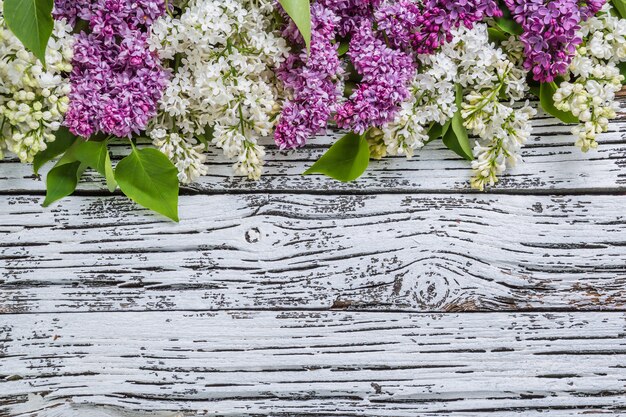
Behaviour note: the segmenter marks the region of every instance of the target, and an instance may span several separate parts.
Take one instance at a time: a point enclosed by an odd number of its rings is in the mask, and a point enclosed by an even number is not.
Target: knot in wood
[[[411,271],[403,275],[397,277],[394,287],[395,294],[404,299],[399,303],[405,303],[414,308],[432,310],[442,308],[448,301],[451,291],[450,284],[447,278],[435,271],[430,270],[419,273],[418,271]]]
[[[257,243],[260,241],[261,235],[260,230],[257,228],[253,228],[249,230],[245,233],[246,242],[250,243]]]

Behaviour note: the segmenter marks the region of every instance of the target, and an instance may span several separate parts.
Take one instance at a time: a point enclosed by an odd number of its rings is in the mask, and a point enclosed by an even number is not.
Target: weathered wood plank
[[[0,373],[2,377],[0,402],[5,401],[5,412],[18,416],[59,405],[90,408],[105,405],[136,411],[204,412],[208,415],[343,416],[513,416],[620,415],[626,412],[626,313],[466,314],[432,314],[323,312],[199,312],[0,315]]]
[[[39,207],[39,197],[9,196],[0,200],[0,310],[4,312],[51,312],[141,310],[284,309],[364,309],[420,311],[472,311],[549,309],[626,310],[626,195],[534,196],[480,195],[351,195],[337,196],[260,194],[244,195],[189,196],[181,199],[181,224],[175,224],[139,209],[121,197],[72,198],[49,210]]]
[[[468,163],[457,157],[438,142],[430,145],[410,161],[403,158],[392,158],[381,161],[373,161],[365,176],[354,183],[344,184],[319,176],[300,176],[306,169],[326,151],[340,133],[330,132],[311,141],[309,146],[289,153],[278,152],[268,139],[265,144],[270,145],[266,173],[259,183],[232,176],[231,162],[212,148],[209,157],[209,174],[187,190],[200,193],[243,192],[255,193],[261,190],[280,192],[300,192],[304,190],[314,190],[322,192],[402,193],[413,192],[468,192],[471,173]],[[562,125],[554,118],[541,117],[534,121],[534,136],[523,152],[525,162],[510,171],[493,191],[507,193],[537,193],[578,191],[609,192],[626,190],[626,121],[613,121],[609,132],[601,136],[599,150],[584,154],[573,146],[574,139],[570,133],[570,127]],[[39,180],[34,177],[29,166],[7,161],[0,163],[0,193],[42,193],[45,189],[45,169]],[[107,188],[97,176],[89,175],[78,189],[84,192],[104,192]],[[120,146],[115,152],[120,152],[127,147]]]

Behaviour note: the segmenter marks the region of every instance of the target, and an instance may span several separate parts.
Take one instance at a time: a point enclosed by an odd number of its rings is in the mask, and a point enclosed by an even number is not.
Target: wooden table
[[[298,175],[328,148],[333,135],[314,140],[308,148],[287,154],[269,151],[267,174],[258,184],[231,177],[230,162],[213,153],[209,175],[181,196],[181,224],[175,224],[139,208],[120,196],[108,196],[101,181],[90,177],[76,195],[47,210],[40,207],[45,183],[33,177],[30,168],[10,160],[0,163],[0,363],[0,415],[5,416],[283,416],[474,416],[478,417],[626,415],[626,134],[626,122],[618,120],[600,140],[599,151],[583,154],[573,146],[568,127],[542,115],[535,122],[535,135],[524,151],[525,164],[512,171],[489,193],[474,193],[468,188],[469,167],[439,145],[430,146],[413,160],[395,159],[375,163],[363,179],[349,185]]]

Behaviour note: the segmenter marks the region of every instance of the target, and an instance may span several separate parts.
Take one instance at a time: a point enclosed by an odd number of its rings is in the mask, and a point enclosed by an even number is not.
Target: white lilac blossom
[[[472,30],[462,29],[457,35],[463,44],[459,65],[461,77],[460,82],[470,92],[465,95],[461,111],[465,126],[472,134],[477,136],[476,143],[473,151],[475,159],[472,163],[474,175],[470,183],[474,189],[484,190],[486,185],[494,185],[498,180],[498,176],[510,166],[514,166],[520,160],[519,151],[530,136],[532,127],[529,120],[537,113],[527,102],[520,108],[515,108],[514,103],[523,99],[528,89],[526,82],[527,73],[509,60],[503,51],[489,43],[486,26],[481,25]]]
[[[463,115],[467,120],[466,125],[471,132],[479,137],[474,148],[474,155],[476,159],[472,162],[474,176],[471,181],[472,188],[483,191],[486,185],[494,185],[498,180],[498,176],[506,170],[508,166],[513,166],[520,160],[519,151],[531,135],[531,127],[530,120],[537,112],[526,103],[520,110],[490,98],[503,88],[497,86],[468,96],[467,101],[463,106]],[[512,74],[503,71],[501,80],[504,80]]]
[[[554,95],[555,106],[560,110],[569,111],[582,122],[573,128],[572,132],[577,138],[576,144],[584,152],[598,147],[596,140],[597,135],[607,131],[610,120],[616,117],[619,105],[615,100],[615,95],[622,87],[623,78],[617,66],[621,62],[626,61],[626,19],[621,19],[612,15],[610,5],[606,4],[596,16],[589,19],[581,26],[580,35],[583,39],[569,68],[572,79],[561,83]]]
[[[2,14],[3,2],[0,0],[0,160],[6,150],[16,155],[23,163],[31,162],[36,154],[46,149],[48,143],[55,140],[55,131],[59,129],[68,108],[70,87],[66,76],[72,69],[71,65],[73,42],[70,28],[65,21],[56,21],[46,52],[46,67],[31,53],[26,51],[18,39],[6,28]]]
[[[273,20],[273,2],[266,0],[191,0],[180,17],[165,16],[153,25],[150,43],[164,61],[168,61],[174,72],[161,100],[159,113],[148,131],[156,146],[170,158],[180,171],[179,178],[182,183],[190,183],[207,172],[203,147],[198,139],[212,132],[211,142],[224,150],[225,156],[236,159],[234,167],[236,173],[257,180],[262,172],[264,149],[258,143],[259,138],[269,136],[275,124],[274,117],[279,107],[277,103],[278,92],[274,72],[283,61],[288,53],[286,42],[272,30]]]
[[[522,99],[528,88],[525,81],[526,73],[507,58],[503,51],[489,43],[486,25],[478,24],[473,29],[463,28],[453,30],[453,40],[443,46],[437,54],[419,56],[423,67],[412,83],[412,98],[404,104],[395,120],[384,127],[379,135],[370,135],[370,144],[375,157],[387,154],[412,156],[415,150],[421,148],[428,139],[428,130],[435,123],[443,125],[458,111],[455,101],[455,84],[459,84],[465,92],[461,112],[465,125],[472,134],[478,136],[474,150],[476,159],[473,163],[474,175],[472,187],[483,190],[485,185],[497,183],[497,176],[519,159],[518,151],[530,135],[531,127],[529,121],[535,112],[527,103],[520,109],[513,108],[513,102]]]
[[[449,43],[446,50],[431,56],[422,56],[424,70],[416,75],[409,89],[411,99],[404,102],[394,121],[382,127],[382,135],[385,151],[378,151],[378,156],[384,156],[384,154],[413,156],[415,150],[420,149],[428,139],[428,130],[431,124],[436,123],[443,125],[452,117],[457,110],[455,102],[455,83],[457,76],[457,66],[453,59],[446,54],[453,48],[448,48]]]
[[[521,41],[518,36],[511,35],[505,40],[501,42],[500,46],[506,54],[508,59],[518,67],[523,69],[525,60],[524,45]]]

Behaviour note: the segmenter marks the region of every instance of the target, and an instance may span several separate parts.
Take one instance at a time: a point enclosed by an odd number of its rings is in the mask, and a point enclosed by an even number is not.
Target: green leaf
[[[285,11],[291,18],[294,22],[299,30],[305,42],[308,51],[310,50],[311,32],[311,23],[310,0],[279,0],[279,2]]]
[[[503,31],[511,35],[520,35],[524,32],[522,26],[515,21],[509,9],[506,6],[501,8],[502,12],[502,16],[494,19],[497,26]]]
[[[307,175],[316,173],[323,174],[340,181],[345,182],[350,182],[360,177],[365,171],[369,165],[370,155],[369,144],[364,135],[359,135],[355,133],[349,133],[340,139],[310,168],[302,175]]]
[[[75,155],[75,150],[84,143],[82,139],[76,139],[57,162],[53,168],[48,174],[46,181],[47,187],[47,191],[46,198],[44,202],[44,208],[55,202],[67,196],[72,194],[75,190],[78,183],[87,166],[78,160]]]
[[[472,148],[467,130],[464,125],[461,113],[463,94],[463,90],[461,84],[456,84],[456,102],[458,110],[454,115],[451,121],[450,127],[443,136],[443,141],[446,146],[460,156],[470,161],[474,159]]]
[[[613,5],[617,12],[621,18],[626,18],[626,0],[612,0]]]
[[[132,153],[118,163],[115,172],[115,178],[124,194],[140,205],[159,213],[177,222],[179,221],[178,214],[178,197],[179,189],[178,170],[164,154],[153,148],[138,149],[133,146]]]
[[[214,136],[214,126],[210,126],[210,127],[207,126],[203,135],[200,135],[197,137],[198,141],[206,147],[208,147],[210,142],[213,140]]]
[[[570,112],[563,111],[556,108],[554,102],[554,95],[558,88],[555,82],[548,83],[541,83],[539,95],[540,101],[541,106],[546,112],[562,121],[562,122],[570,124],[579,123],[579,119]]]
[[[114,171],[112,165],[109,152],[107,150],[105,158],[105,171],[104,175],[107,183],[108,188],[110,192],[114,192],[117,188],[117,182],[115,179]]]
[[[45,65],[45,54],[48,43],[53,30],[54,23],[52,18],[53,0],[4,0],[4,7],[3,11],[6,24],[9,28],[22,43],[29,50]]]
[[[513,35],[519,36],[523,33],[523,29],[521,25],[516,22],[510,17],[503,17],[505,16],[499,18],[495,18],[496,25],[503,31],[508,34]]]
[[[503,31],[497,28],[488,27],[488,36],[490,41],[493,42],[499,43],[505,41],[509,39],[509,35]]]
[[[536,97],[539,98],[540,96],[540,87],[539,85],[535,86],[534,85],[530,85],[529,88],[530,93]]]
[[[117,187],[117,184],[115,180],[109,153],[106,141],[83,141],[72,150],[74,157],[85,165],[95,170],[106,178],[108,187],[111,192],[114,192]]]
[[[47,179],[47,191],[45,200],[42,206],[47,207],[53,203],[63,198],[72,194],[75,190],[79,180],[86,167],[78,161],[66,163],[59,162],[48,174]]]
[[[443,143],[451,150],[460,156],[470,161],[474,159],[474,158],[469,138],[467,131],[463,125],[463,120],[459,113],[457,112],[452,119],[452,129],[449,129],[443,137]]]
[[[618,67],[622,76],[624,76],[624,80],[622,80],[622,85],[626,85],[626,62],[623,62],[619,64]]]
[[[349,50],[349,42],[346,40],[342,41],[341,41],[338,47],[337,54],[338,52],[338,56],[342,56],[346,54]]]
[[[68,150],[76,141],[76,136],[71,133],[67,128],[61,127],[55,134],[55,140],[47,144],[47,148],[43,151],[34,156],[33,167],[35,174],[38,174],[42,166]]]
[[[434,123],[430,128],[428,132],[429,139],[427,143],[428,143],[444,136],[448,130],[451,124],[451,120],[447,120],[449,121],[442,125],[438,123]]]
[[[344,96],[347,97],[351,97],[358,87],[358,83],[351,81],[346,81],[344,84]]]

